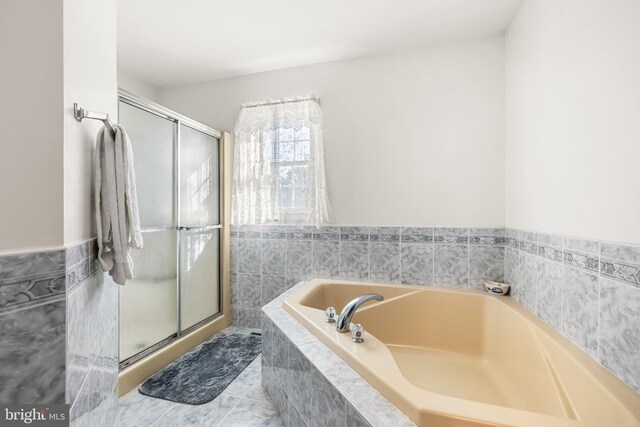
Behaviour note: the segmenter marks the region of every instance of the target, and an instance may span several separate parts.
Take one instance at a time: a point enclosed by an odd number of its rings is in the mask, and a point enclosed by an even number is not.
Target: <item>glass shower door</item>
[[[177,240],[175,202],[175,176],[174,172],[176,123],[172,121],[126,103],[119,102],[119,121],[127,130],[132,142],[135,164],[140,218],[144,243],[144,249],[131,251],[134,264],[134,278],[120,288],[120,359],[124,360],[175,337],[178,333],[177,324]]]
[[[179,127],[180,141],[180,174],[179,220],[180,262],[180,329],[184,330],[220,312],[220,287],[219,257],[220,251],[220,201],[219,139],[180,123]]]
[[[123,368],[158,349],[221,312],[220,297],[220,140],[204,127],[190,120],[155,105],[142,104],[121,97],[119,105],[119,120],[126,128],[131,139],[135,165],[137,189],[144,249],[131,251],[134,262],[134,278],[120,289],[120,361]]]

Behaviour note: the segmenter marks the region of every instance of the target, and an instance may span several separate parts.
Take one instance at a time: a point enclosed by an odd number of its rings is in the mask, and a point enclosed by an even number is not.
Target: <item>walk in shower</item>
[[[120,368],[124,368],[222,315],[222,265],[223,243],[222,186],[223,153],[220,132],[153,103],[120,90],[119,105],[119,121],[127,130],[132,142],[134,157],[140,217],[145,248],[133,252],[134,278],[120,289]]]

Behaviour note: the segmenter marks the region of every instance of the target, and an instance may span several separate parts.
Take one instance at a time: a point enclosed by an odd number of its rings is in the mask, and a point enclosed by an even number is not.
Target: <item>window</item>
[[[306,125],[297,130],[292,128],[281,128],[265,132],[264,138],[265,142],[265,159],[270,162],[275,174],[277,174],[280,190],[279,204],[282,209],[291,214],[304,215],[308,209],[307,191],[309,183],[309,175],[311,155],[310,144],[310,131]]]
[[[330,222],[330,206],[327,193],[324,167],[322,125],[322,115],[317,99],[312,97],[243,104],[234,131],[235,137],[232,206],[232,221],[235,225],[276,223],[289,224],[320,225]]]

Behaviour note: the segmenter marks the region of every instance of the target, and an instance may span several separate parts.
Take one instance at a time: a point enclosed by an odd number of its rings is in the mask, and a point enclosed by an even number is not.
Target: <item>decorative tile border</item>
[[[356,280],[458,287],[481,287],[485,279],[504,281],[504,228],[463,228],[338,226],[306,227],[278,225],[232,227],[231,257],[232,279],[232,312],[235,326],[259,328],[259,303],[282,292],[301,280],[317,277]]]
[[[506,229],[505,281],[512,286],[510,295],[634,389],[640,393],[640,379],[635,360],[637,352],[636,344],[639,340],[637,303],[640,299],[640,245],[631,245]]]
[[[48,250],[46,251],[0,256],[0,314],[44,304],[59,301],[64,298],[65,290],[65,250]]]

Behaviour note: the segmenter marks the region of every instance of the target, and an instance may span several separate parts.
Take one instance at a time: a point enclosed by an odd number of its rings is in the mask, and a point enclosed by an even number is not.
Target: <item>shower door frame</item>
[[[176,242],[176,282],[177,320],[175,333],[128,358],[119,362],[120,370],[120,386],[122,394],[139,383],[138,379],[142,375],[142,379],[161,368],[182,354],[231,324],[230,301],[230,271],[229,267],[230,225],[230,151],[228,147],[230,141],[229,132],[221,132],[144,98],[122,89],[118,89],[118,102],[122,102],[172,122],[175,126],[174,133],[174,161],[172,174],[174,178],[173,210],[176,226],[145,228],[142,232],[166,231],[173,230],[177,231]],[[198,227],[182,226],[180,214],[180,139],[181,125],[185,126],[218,139],[219,195],[219,216],[218,225]],[[218,312],[187,328],[182,329],[181,282],[182,247],[181,232],[189,229],[219,230],[218,259],[218,298],[219,308]],[[147,359],[150,363],[144,363]]]

